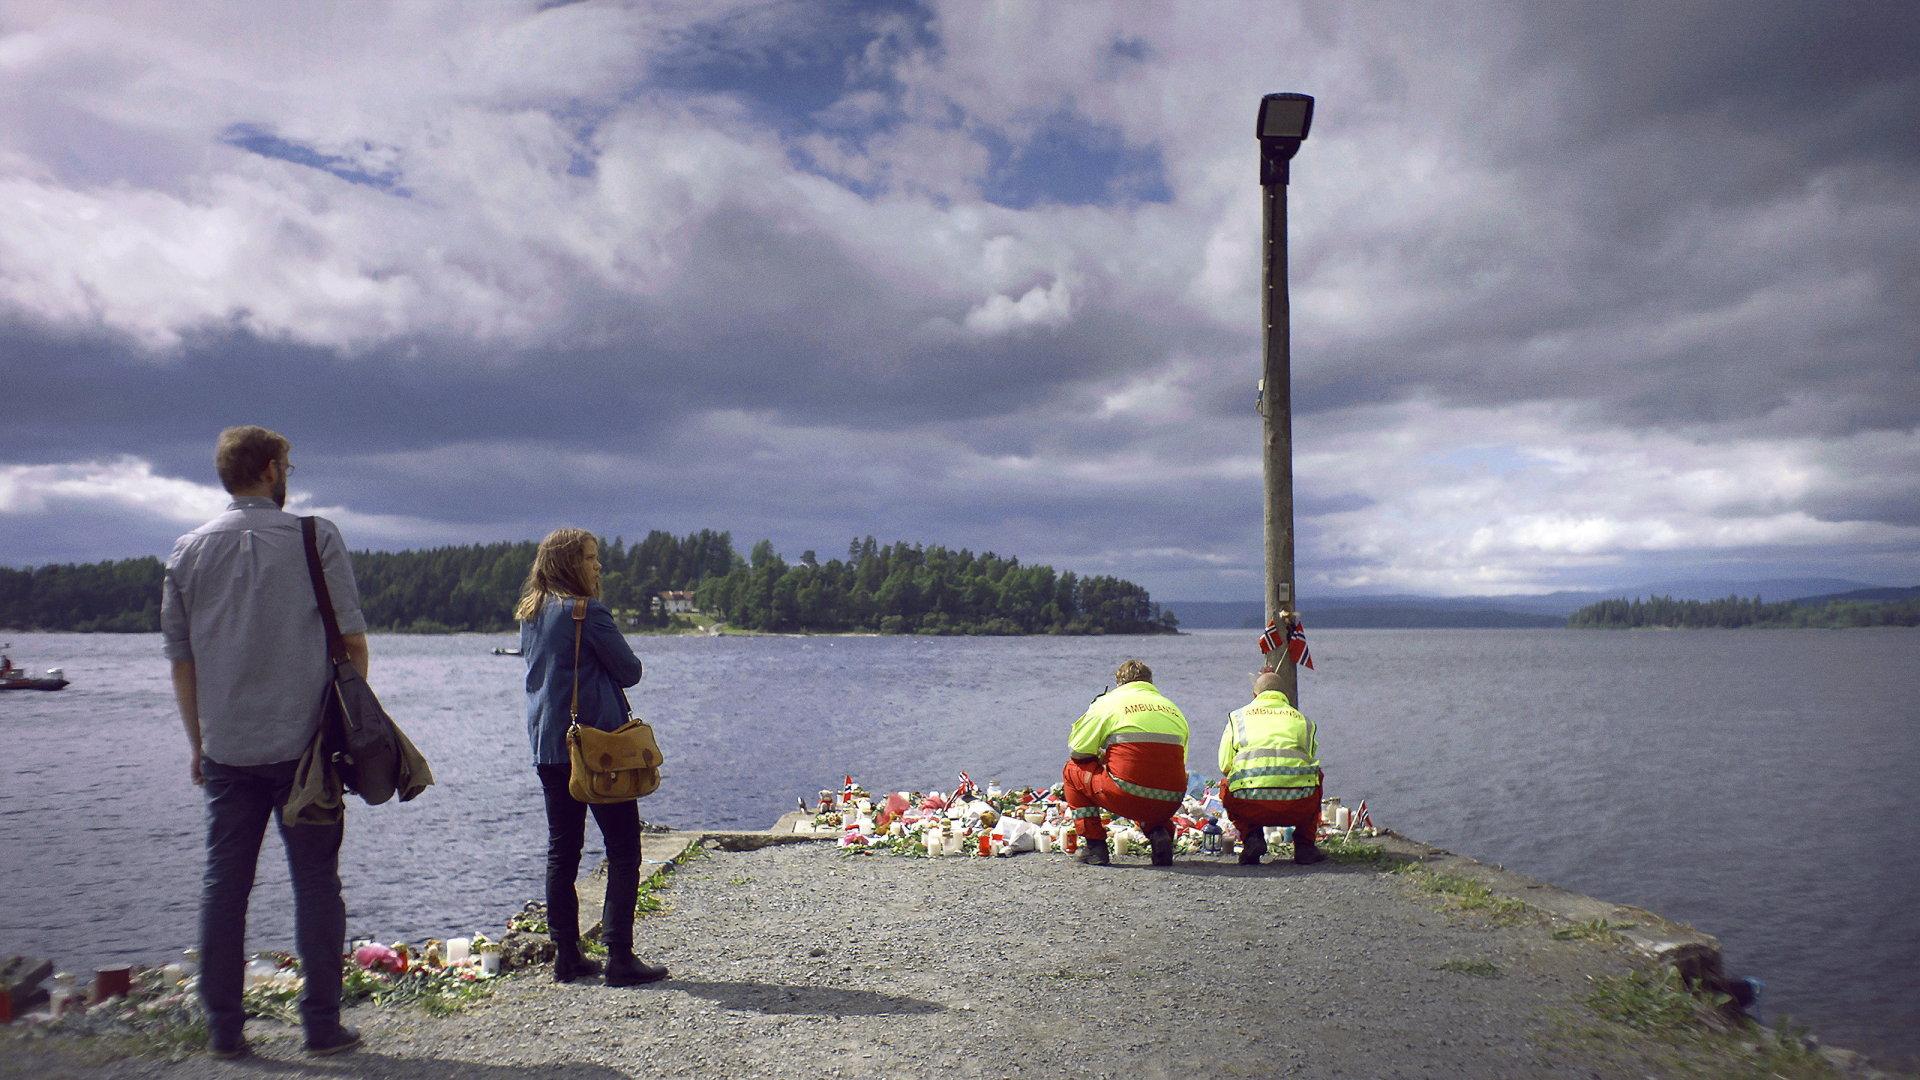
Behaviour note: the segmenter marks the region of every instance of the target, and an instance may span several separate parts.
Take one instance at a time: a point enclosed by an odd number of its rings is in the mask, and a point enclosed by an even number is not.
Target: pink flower
[[[366,944],[356,950],[353,959],[365,970],[381,970],[397,973],[405,971],[405,962],[396,951],[386,945],[376,944]]]

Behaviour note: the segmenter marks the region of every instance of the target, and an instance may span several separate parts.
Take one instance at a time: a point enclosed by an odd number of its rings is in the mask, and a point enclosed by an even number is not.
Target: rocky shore
[[[221,1077],[272,1071],[397,1078],[924,1076],[1266,1077],[1878,1075],[1855,1057],[1761,1028],[1715,1019],[1729,1011],[1662,974],[1671,962],[1702,978],[1719,964],[1713,939],[1645,912],[1579,896],[1393,836],[1322,865],[1239,867],[1230,857],[1185,856],[1170,870],[1134,858],[1091,869],[1058,855],[933,859],[843,854],[830,843],[797,842],[786,831],[649,836],[648,860],[682,857],[660,911],[641,922],[641,952],[673,969],[669,982],[635,990],[555,984],[537,973],[501,979],[493,995],[449,1017],[366,1005],[349,1011],[368,1039],[361,1053],[315,1063],[301,1056],[296,1028],[253,1022],[254,1060],[222,1064],[197,1053],[170,1058],[128,1041],[28,1037],[0,1031],[0,1077]]]

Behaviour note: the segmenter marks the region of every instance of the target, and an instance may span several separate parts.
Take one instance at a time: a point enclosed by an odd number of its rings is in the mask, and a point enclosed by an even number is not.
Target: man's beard
[[[272,497],[277,507],[284,509],[287,496],[287,479],[283,475],[274,482],[272,489]]]

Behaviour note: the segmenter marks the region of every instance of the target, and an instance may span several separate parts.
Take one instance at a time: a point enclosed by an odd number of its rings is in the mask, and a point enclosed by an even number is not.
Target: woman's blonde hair
[[[515,611],[516,620],[529,621],[535,618],[549,597],[562,596],[589,598],[599,595],[597,588],[589,589],[586,563],[589,545],[597,545],[597,538],[586,529],[558,528],[546,536],[538,546]]]

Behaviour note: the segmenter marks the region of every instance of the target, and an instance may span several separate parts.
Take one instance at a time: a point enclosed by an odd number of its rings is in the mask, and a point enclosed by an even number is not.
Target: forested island
[[[1109,576],[1082,576],[997,555],[901,542],[882,546],[871,536],[851,541],[845,557],[821,561],[811,549],[791,565],[764,539],[744,558],[735,550],[730,533],[702,530],[680,538],[656,529],[634,545],[617,538],[602,541],[603,595],[630,628],[667,628],[673,615],[655,599],[668,592],[692,593],[692,606],[709,618],[746,630],[950,634],[1133,634],[1174,632],[1178,621],[1132,582]],[[358,552],[353,557],[364,612],[374,630],[407,632],[504,631],[514,628],[511,612],[535,550],[534,542],[505,542],[397,552]],[[0,568],[0,627],[25,631],[150,632],[158,630],[162,564],[155,557],[24,569]]]
[[[1568,627],[1610,629],[1663,628],[1837,628],[1920,625],[1920,589],[1872,590],[1865,594],[1848,594],[1768,603],[1758,598],[1732,596],[1712,601],[1678,600],[1666,596],[1602,601],[1577,610],[1568,619]]]

